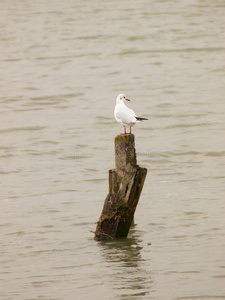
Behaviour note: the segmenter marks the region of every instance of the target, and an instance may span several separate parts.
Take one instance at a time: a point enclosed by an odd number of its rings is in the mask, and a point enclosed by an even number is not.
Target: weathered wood
[[[113,239],[119,237],[126,237],[129,231],[144,183],[147,172],[147,168],[142,168],[137,165],[136,154],[133,134],[129,134],[125,135],[119,135],[115,137],[115,159],[116,169],[109,170],[109,193],[105,200],[102,212],[96,227],[95,235],[95,239],[98,240]]]

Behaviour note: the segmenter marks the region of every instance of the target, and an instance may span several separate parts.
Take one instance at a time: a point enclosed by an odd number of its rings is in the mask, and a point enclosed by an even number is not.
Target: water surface
[[[5,300],[58,299],[110,299],[145,300],[220,299],[225,299],[225,228],[224,224],[225,204],[224,199],[225,189],[224,86],[225,64],[225,1],[194,0],[186,1],[71,1],[34,1],[14,1],[2,1],[0,5],[1,82],[0,87],[0,135],[1,212],[0,217],[1,242],[0,297]],[[108,169],[114,168],[113,138],[123,130],[114,120],[113,113],[116,95],[124,92],[131,100],[129,106],[142,116],[150,119],[134,129],[139,164],[149,169],[135,217],[135,221],[128,238],[99,244],[93,240],[93,233],[108,190]]]

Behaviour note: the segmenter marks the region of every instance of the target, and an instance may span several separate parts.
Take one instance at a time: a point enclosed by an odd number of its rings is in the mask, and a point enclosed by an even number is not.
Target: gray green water
[[[0,102],[0,133],[1,137],[0,150],[1,199],[0,226],[0,299],[7,300],[121,299],[140,300],[225,299],[225,170],[225,137],[224,133],[225,113],[225,3],[221,0],[133,1],[17,0],[2,0],[0,4]],[[134,129],[139,164],[149,169],[135,217],[135,223],[128,238],[106,243],[94,242],[92,233],[101,211],[108,189],[108,169],[114,168],[113,139],[123,129],[114,121],[113,114],[116,95],[124,92],[131,100],[129,106],[142,116],[150,119]]]

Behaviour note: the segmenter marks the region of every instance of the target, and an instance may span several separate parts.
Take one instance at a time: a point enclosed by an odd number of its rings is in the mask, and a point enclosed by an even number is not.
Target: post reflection
[[[127,299],[131,296],[134,300],[137,296],[139,300],[141,296],[144,299],[147,294],[149,300],[149,294],[151,290],[152,282],[151,274],[147,271],[146,262],[148,266],[148,262],[142,256],[142,240],[136,231],[134,225],[130,231],[128,238],[123,238],[115,240],[104,242],[100,242],[99,245],[100,250],[106,264],[104,270],[107,269],[106,278],[108,284],[113,285],[109,288],[115,290],[115,295],[122,299]]]

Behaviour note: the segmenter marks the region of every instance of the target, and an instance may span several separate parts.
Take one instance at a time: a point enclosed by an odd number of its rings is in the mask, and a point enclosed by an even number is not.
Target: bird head
[[[116,99],[116,103],[118,103],[126,101],[131,101],[127,98],[126,97],[124,94],[119,94]]]

